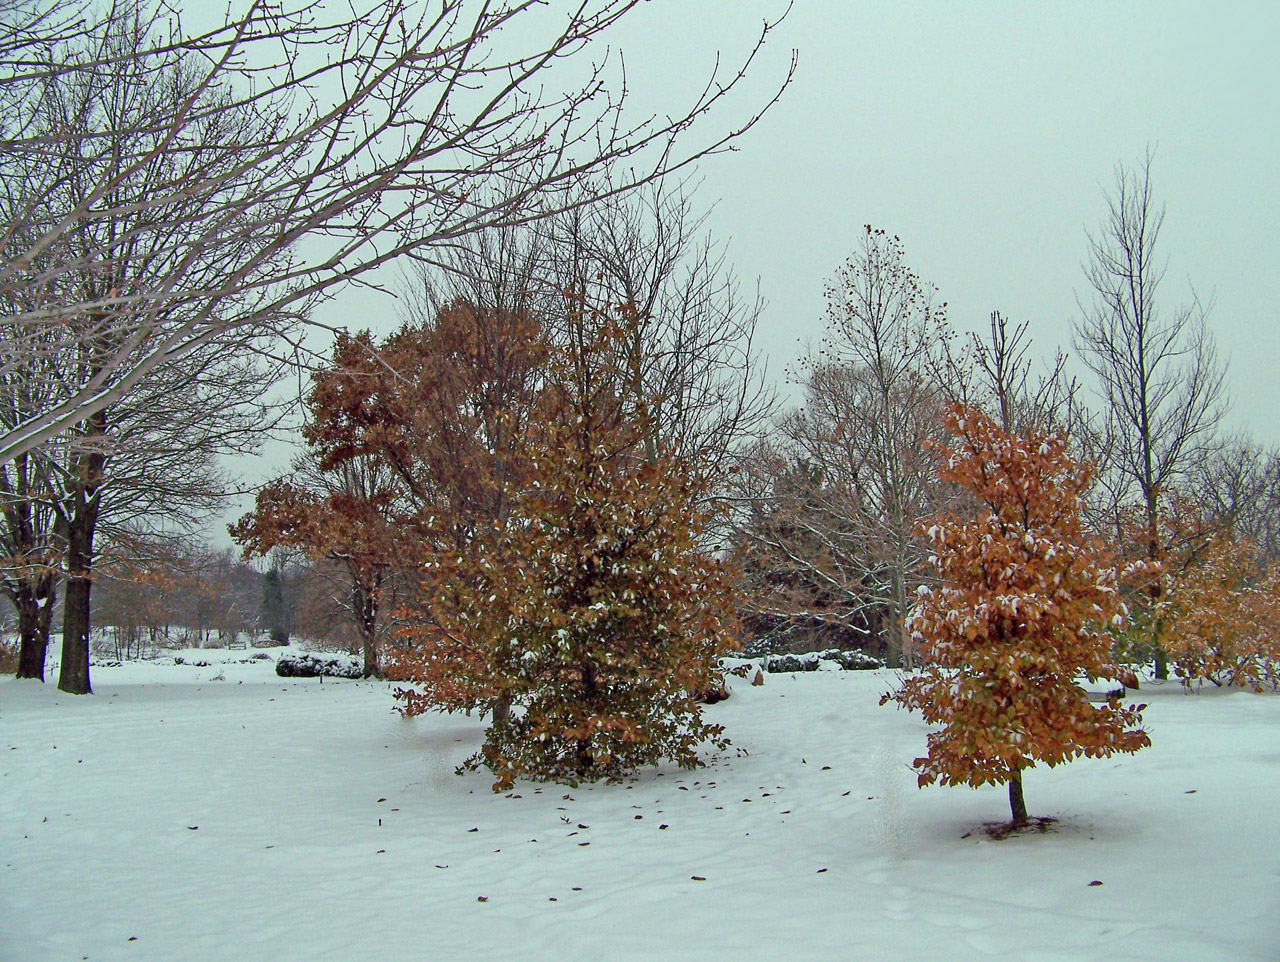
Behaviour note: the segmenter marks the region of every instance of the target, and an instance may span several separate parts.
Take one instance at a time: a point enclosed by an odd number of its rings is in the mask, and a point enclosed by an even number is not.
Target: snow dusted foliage
[[[830,663],[842,670],[872,670],[884,668],[884,661],[859,650],[826,649],[825,650],[794,654],[790,653],[766,655],[761,661],[762,667],[770,673],[778,673],[820,670],[824,662]]]
[[[668,758],[687,768],[699,764],[697,749],[705,741],[724,747],[721,727],[704,722],[696,695],[724,684],[716,659],[738,647],[731,628],[733,607],[725,567],[699,546],[708,493],[705,472],[673,454],[651,430],[654,399],[643,395],[629,363],[636,328],[634,311],[615,314],[583,313],[571,335],[553,348],[531,415],[510,441],[510,456],[519,464],[501,489],[506,511],[491,518],[456,549],[442,545],[424,562],[416,608],[423,615],[404,633],[410,647],[397,663],[398,673],[415,684],[396,692],[407,713],[476,708],[494,713],[482,750],[467,764],[487,766],[496,776],[495,791],[506,790],[518,776],[566,782],[621,776]]]
[[[938,515],[927,526],[937,584],[920,590],[906,625],[927,665],[881,699],[921,713],[927,722],[942,726],[928,735],[928,754],[915,760],[920,785],[1009,783],[1014,823],[1025,821],[1020,772],[1040,762],[1052,766],[1084,755],[1094,757],[1139,750],[1151,743],[1141,724],[1141,705],[1122,707],[1117,698],[1094,706],[1076,679],[1116,679],[1119,669],[1112,663],[1109,627],[1122,625],[1125,609],[1119,598],[1117,566],[1101,543],[1086,536],[1081,527],[1082,496],[1092,483],[1093,470],[1069,457],[1065,432],[1009,435],[979,411],[956,406],[947,419],[955,448],[944,448],[945,465],[939,476],[966,489],[977,506],[973,516]]]
[[[360,679],[363,674],[361,663],[354,656],[332,653],[286,652],[281,654],[276,663],[276,674],[282,677],[318,677],[322,676]]]

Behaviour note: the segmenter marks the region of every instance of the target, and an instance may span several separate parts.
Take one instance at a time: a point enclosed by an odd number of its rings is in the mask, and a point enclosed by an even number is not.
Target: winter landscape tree
[[[932,450],[924,443],[941,432],[942,399],[933,372],[933,349],[945,335],[943,305],[934,305],[934,290],[909,269],[901,240],[867,225],[858,248],[828,287],[828,331],[820,349],[803,361],[804,406],[782,417],[774,438],[748,464],[745,479],[757,489],[747,495],[760,506],[741,532],[743,551],[757,555],[743,568],[763,572],[765,609],[781,614],[796,602],[811,616],[820,614],[846,625],[873,621],[878,625],[888,663],[896,666],[911,658],[901,629],[912,591],[922,577],[926,552],[915,531],[917,521],[935,507],[938,494]],[[796,482],[807,475],[812,480],[806,489],[797,489]],[[780,496],[799,496],[787,504]]]
[[[607,171],[579,188],[583,196],[597,199],[532,224],[478,233],[437,253],[417,268],[407,293],[417,316],[429,316],[454,299],[538,316],[553,341],[569,334],[574,303],[634,305],[637,317],[632,350],[646,395],[662,398],[662,409],[652,412],[649,451],[665,444],[727,472],[739,459],[743,442],[757,430],[771,410],[773,397],[765,382],[765,364],[754,348],[756,325],[765,304],[758,295],[745,294],[727,259],[726,248],[705,231],[706,214],[698,209],[691,184],[659,182],[625,194],[615,192],[620,176]]]
[[[1168,656],[1173,673],[1188,689],[1209,682],[1218,685],[1249,687],[1257,690],[1280,683],[1280,619],[1275,610],[1276,591],[1280,586],[1280,563],[1262,554],[1253,538],[1234,529],[1231,516],[1218,514],[1186,498],[1161,499],[1160,533],[1166,556],[1160,569],[1161,587],[1158,603],[1139,608],[1137,645],[1156,643]],[[1144,533],[1147,527],[1140,510],[1131,515],[1130,528]],[[1149,598],[1148,577],[1133,584],[1139,597]]]
[[[649,451],[649,412],[659,402],[643,397],[631,347],[639,317],[626,306],[617,314],[580,308],[571,337],[551,349],[534,413],[514,442],[523,467],[518,484],[504,483],[511,509],[476,531],[467,547],[433,551],[421,577],[420,621],[406,631],[414,644],[406,666],[415,686],[397,692],[410,715],[432,708],[514,708],[495,715],[475,764],[482,762],[496,774],[495,791],[508,787],[517,776],[568,781],[616,777],[668,757],[686,768],[698,764],[697,747],[707,739],[722,745],[721,728],[703,721],[698,696],[720,680],[717,657],[734,649],[732,602],[724,567],[701,550],[697,540],[705,521],[706,472],[663,449]]]
[[[234,539],[244,547],[246,555],[264,555],[279,547],[303,552],[313,561],[329,561],[344,573],[344,598],[341,603],[348,624],[358,635],[365,677],[381,677],[380,643],[386,612],[383,592],[392,576],[395,536],[391,523],[398,492],[390,470],[369,456],[354,457],[321,471],[314,456],[303,456],[295,461],[292,477],[271,480],[257,493],[254,511],[240,519],[230,530]]]
[[[932,519],[925,532],[934,553],[937,585],[922,587],[906,625],[920,648],[925,666],[881,699],[921,713],[927,723],[942,726],[928,735],[928,755],[915,759],[920,784],[1008,784],[1012,823],[1018,827],[1028,822],[1021,773],[1040,762],[1052,767],[1080,756],[1098,757],[1136,751],[1151,743],[1141,724],[1141,706],[1121,707],[1117,694],[1095,707],[1076,679],[1115,680],[1120,671],[1112,661],[1110,628],[1124,623],[1118,570],[1106,547],[1081,529],[1082,500],[1093,480],[1093,468],[1070,458],[1064,432],[1009,435],[978,410],[956,407],[947,419],[955,442],[942,449],[941,478],[961,486],[973,501],[973,517],[946,512]]]
[[[1118,166],[1108,202],[1108,213],[1098,232],[1090,237],[1090,259],[1085,271],[1094,296],[1074,328],[1078,351],[1097,379],[1104,420],[1104,481],[1119,509],[1134,501],[1142,507],[1144,555],[1152,563],[1162,562],[1166,549],[1161,537],[1162,500],[1213,452],[1216,429],[1226,410],[1224,386],[1225,365],[1220,361],[1206,321],[1207,311],[1198,299],[1170,308],[1159,297],[1167,263],[1156,254],[1165,211],[1156,203],[1151,180],[1152,156],[1150,150],[1138,167]],[[1160,632],[1158,620],[1151,621],[1156,678],[1168,678],[1167,654],[1157,639]],[[1164,586],[1158,576],[1147,589],[1150,606],[1157,607]]]

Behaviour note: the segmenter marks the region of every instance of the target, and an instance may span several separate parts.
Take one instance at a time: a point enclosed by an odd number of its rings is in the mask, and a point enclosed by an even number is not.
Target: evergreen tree
[[[287,579],[282,565],[277,562],[272,564],[263,577],[263,591],[260,615],[260,623],[274,644],[283,646],[289,644],[292,624],[291,606],[286,596],[287,586]]]

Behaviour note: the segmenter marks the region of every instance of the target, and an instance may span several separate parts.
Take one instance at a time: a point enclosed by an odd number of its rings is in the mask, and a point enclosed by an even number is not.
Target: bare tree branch
[[[733,95],[775,24],[765,23],[756,46],[727,74],[718,64],[692,101],[670,115],[633,121],[612,86],[610,57],[587,64],[583,52],[637,6],[638,0],[582,2],[563,18],[534,2],[417,4],[372,0],[331,21],[318,3],[255,1],[217,28],[191,35],[165,0],[122,0],[82,29],[44,2],[9,0],[3,8],[3,94],[10,104],[69,104],[57,121],[9,122],[0,128],[0,164],[45,168],[10,204],[12,212],[0,229],[0,291],[14,301],[1,356],[10,358],[39,344],[43,329],[108,318],[113,329],[130,333],[98,360],[94,375],[0,435],[0,462],[37,447],[127,395],[160,368],[181,361],[234,328],[262,328],[307,316],[319,300],[393,259],[494,226],[534,221],[588,202],[580,181],[605,167],[628,173],[610,187],[617,194],[685,168],[699,158],[727,149],[775,102],[791,76],[789,70],[773,96],[720,134],[699,134],[708,118],[734,109]],[[184,96],[151,113],[122,115],[108,108],[119,78],[160,83],[179,69],[186,78]],[[145,286],[111,284],[115,265],[141,249],[157,264]],[[77,242],[97,224],[129,225],[90,245]],[[67,101],[67,88],[100,89],[102,99]],[[226,128],[225,119],[249,111],[258,119],[250,128]],[[96,279],[70,294],[66,276]],[[120,192],[146,171],[147,190]],[[212,136],[220,149],[214,157],[201,150]],[[58,286],[57,298],[27,295]]]

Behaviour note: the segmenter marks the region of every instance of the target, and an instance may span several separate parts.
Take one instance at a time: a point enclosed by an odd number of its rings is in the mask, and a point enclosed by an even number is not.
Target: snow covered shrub
[[[830,649],[800,654],[790,654],[768,655],[761,660],[765,670],[772,673],[781,672],[815,671],[820,669],[822,662],[831,662],[844,670],[872,670],[885,667],[883,661],[860,650]]]
[[[363,675],[362,665],[355,657],[343,654],[326,654],[313,652],[301,653],[286,652],[281,654],[276,663],[276,674],[282,677],[315,677],[322,676],[360,679]]]
[[[859,650],[831,650],[819,653],[822,659],[835,662],[844,670],[873,670],[882,668],[886,665],[883,660]]]
[[[816,653],[808,653],[806,654],[785,654],[768,656],[762,660],[764,669],[771,673],[796,672],[816,671],[819,667],[819,659]]]
[[[1109,626],[1123,624],[1116,565],[1102,543],[1086,536],[1081,527],[1082,497],[1093,481],[1092,468],[1069,457],[1065,432],[1010,435],[977,410],[955,407],[947,418],[957,446],[941,449],[946,461],[939,478],[965,488],[977,504],[975,516],[938,515],[927,526],[937,586],[922,588],[906,623],[926,666],[881,699],[921,713],[928,724],[943,726],[928,733],[928,754],[915,760],[920,785],[1008,783],[1014,825],[1028,821],[1022,793],[1022,771],[1041,761],[1051,767],[1082,755],[1097,757],[1140,750],[1151,742],[1141,725],[1141,705],[1122,707],[1117,697],[1094,707],[1076,678],[1116,680],[1120,670],[1112,662]]]

